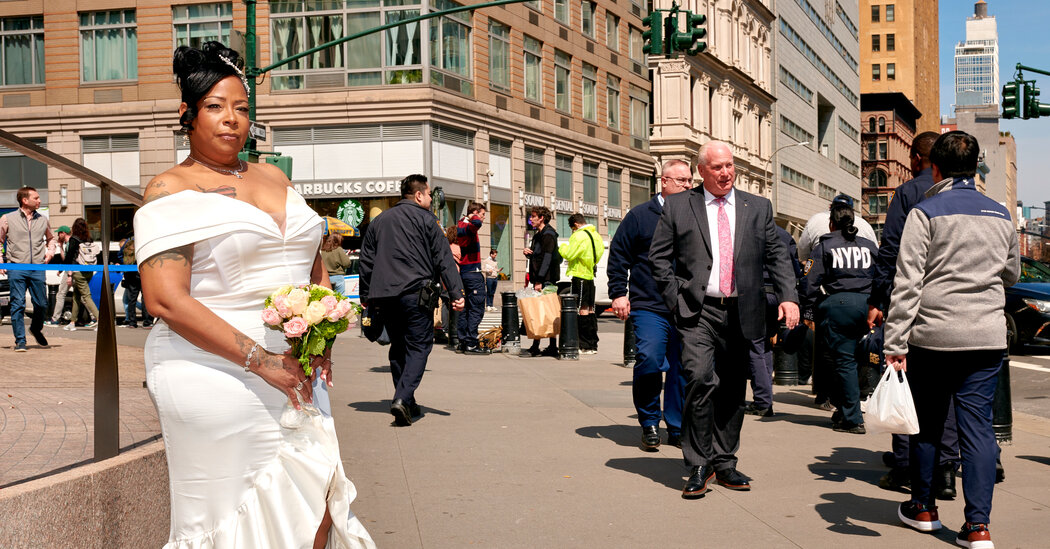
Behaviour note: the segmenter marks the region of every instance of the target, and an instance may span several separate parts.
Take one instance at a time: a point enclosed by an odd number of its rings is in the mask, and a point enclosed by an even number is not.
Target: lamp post
[[[787,148],[798,146],[805,146],[809,144],[808,140],[782,146],[776,149],[767,160],[766,176],[773,190],[774,198],[774,215],[776,215],[778,208],[778,199],[776,191],[776,187],[771,180],[772,162],[777,153]]]

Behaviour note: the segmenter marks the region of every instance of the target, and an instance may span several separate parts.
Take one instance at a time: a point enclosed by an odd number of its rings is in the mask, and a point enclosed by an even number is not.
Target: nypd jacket
[[[920,171],[916,177],[900,185],[896,190],[887,212],[878,255],[875,262],[875,276],[868,304],[885,312],[888,308],[890,296],[893,286],[893,280],[896,273],[896,262],[902,233],[909,213],[918,203],[925,199],[925,194],[934,184],[931,167]]]
[[[937,351],[986,350],[1005,349],[1007,345],[1004,314],[1005,288],[1017,282],[1020,272],[1018,241],[1013,222],[1006,208],[977,191],[972,177],[939,182],[930,192],[938,192],[914,207],[908,216],[901,239],[888,317],[885,327],[885,355],[905,355],[910,344]]]
[[[567,276],[587,280],[593,280],[596,266],[603,254],[605,249],[601,236],[593,225],[587,224],[573,232],[568,243],[560,244],[559,253],[564,260],[568,262]]]
[[[852,240],[847,239],[837,230],[821,236],[805,267],[806,274],[800,282],[800,303],[804,318],[810,320],[814,318],[813,312],[822,296],[821,288],[829,295],[841,292],[869,293],[871,288],[874,271],[874,260],[879,250],[872,241],[858,235]]]
[[[662,213],[662,208],[658,195],[647,202],[631,208],[617,229],[610,245],[607,271],[609,284],[609,296],[613,299],[629,295],[631,310],[644,310],[666,315],[671,313],[666,306],[653,278],[651,264],[648,256],[653,235]]]

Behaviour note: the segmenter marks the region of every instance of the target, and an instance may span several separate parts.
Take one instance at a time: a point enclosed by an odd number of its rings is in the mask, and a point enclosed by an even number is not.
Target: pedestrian
[[[38,211],[42,201],[38,192],[34,187],[24,186],[16,191],[17,209],[0,217],[0,240],[4,245],[4,262],[19,264],[49,264],[54,252],[54,234],[51,230],[48,218]],[[46,279],[44,271],[14,269],[7,271],[10,294],[10,309],[12,328],[15,340],[14,347],[15,352],[27,352],[25,329],[25,297],[28,289],[33,307],[33,311],[29,330],[39,346],[46,348],[48,344],[42,330],[47,311],[47,298]]]
[[[128,271],[123,274],[121,285],[124,289],[123,302],[125,313],[125,322],[121,325],[131,328],[138,328],[138,322],[137,307],[142,286],[139,271]],[[120,245],[122,265],[131,266],[137,265],[134,234],[129,234]],[[143,323],[147,320],[143,318]]]
[[[70,289],[69,280],[69,272],[65,271],[58,271],[59,284],[56,293],[56,298],[53,312],[51,318],[44,324],[50,326],[59,326],[64,312],[66,296]],[[56,230],[55,245],[55,252],[50,263],[53,264],[71,264],[67,250],[71,232],[70,226],[62,225]]]
[[[630,209],[623,219],[610,244],[608,264],[609,295],[612,299],[612,308],[617,317],[632,322],[637,344],[636,362],[633,369],[632,396],[641,429],[641,448],[647,451],[656,451],[660,445],[659,425],[662,418],[666,428],[668,445],[681,448],[682,419],[684,384],[681,369],[681,339],[675,327],[674,319],[662,298],[653,275],[649,254],[652,238],[667,198],[692,188],[693,180],[689,163],[676,159],[663,163],[660,180],[661,192],[645,203]],[[663,395],[663,404],[661,408],[661,391]]]
[[[937,182],[928,192],[929,197],[911,209],[902,233],[885,332],[885,354],[887,365],[898,371],[906,371],[918,417],[919,433],[910,437],[911,498],[898,506],[898,516],[906,525],[923,532],[940,530],[941,524],[932,487],[937,451],[949,406],[955,407],[963,471],[964,523],[955,541],[966,548],[992,548],[989,526],[998,451],[992,421],[992,406],[1000,369],[1007,349],[1004,314],[1005,288],[1017,282],[1020,272],[1018,237],[1008,209],[978,191],[974,179],[981,150],[976,138],[962,131],[951,131],[940,136],[931,148],[932,176]]]
[[[559,246],[559,253],[567,263],[567,276],[571,277],[571,293],[578,296],[579,302],[577,329],[579,337],[580,354],[597,355],[598,335],[595,311],[595,293],[594,278],[597,271],[597,264],[604,253],[605,247],[595,225],[587,223],[582,213],[573,213],[568,220],[572,233],[568,242]]]
[[[496,248],[491,248],[489,256],[481,261],[481,268],[486,280],[486,312],[494,312],[497,310],[494,304],[494,296],[497,288],[499,277],[504,268],[498,266],[497,258],[498,252]]]
[[[536,231],[532,239],[532,246],[523,250],[523,254],[529,259],[529,282],[535,291],[539,292],[543,290],[545,286],[557,283],[560,277],[560,266],[562,259],[558,250],[558,232],[550,225],[551,217],[551,211],[543,206],[535,206],[530,209],[528,220],[529,226]],[[525,351],[522,355],[532,357],[543,356],[559,357],[556,337],[552,337],[549,342],[549,346],[541,351],[539,339],[534,339],[531,348]]]
[[[875,274],[871,295],[868,301],[868,321],[869,329],[882,324],[884,314],[889,308],[900,241],[907,217],[912,209],[926,198],[926,192],[935,184],[930,157],[931,149],[941,134],[935,132],[925,132],[918,135],[913,141],[910,153],[910,167],[914,177],[897,188],[889,205],[882,233],[882,239],[875,265]],[[941,441],[938,445],[938,467],[935,473],[933,490],[938,499],[950,500],[956,498],[956,479],[960,452],[954,408],[949,405]],[[906,491],[910,489],[909,463],[910,459],[909,439],[907,435],[894,434],[891,439],[892,456],[888,463],[891,468],[879,481],[879,486],[887,490]]]
[[[764,310],[765,300],[762,278],[763,266],[768,266],[779,304],[778,319],[784,319],[788,329],[798,324],[797,296],[791,264],[785,247],[776,234],[770,200],[734,189],[735,176],[734,157],[728,144],[711,140],[699,149],[699,171],[704,186],[668,197],[653,237],[650,254],[655,279],[667,308],[671,311],[683,341],[682,367],[687,382],[683,423],[683,455],[691,474],[683,490],[683,498],[702,498],[711,479],[732,490],[750,491],[750,479],[737,469],[737,453],[744,414],[749,341],[766,334],[764,315],[752,313]]]
[[[485,220],[487,211],[484,205],[478,202],[471,202],[467,207],[467,211],[457,224],[457,243],[460,249],[460,256],[457,261],[465,297],[465,308],[462,315],[458,315],[456,328],[459,342],[456,352],[465,354],[486,355],[490,352],[478,346],[478,327],[484,315],[486,294],[485,279],[481,271],[480,242],[478,233]]]
[[[342,247],[343,238],[341,234],[331,233],[324,240],[321,247],[321,255],[322,261],[328,273],[332,285],[332,289],[341,295],[345,295],[345,281],[344,277],[348,268],[351,266],[351,261],[347,253]]]
[[[462,311],[464,307],[463,287],[449,245],[436,217],[430,211],[431,198],[426,176],[413,173],[401,181],[401,201],[373,219],[364,235],[360,256],[360,300],[377,314],[390,338],[389,358],[394,390],[390,411],[397,426],[408,426],[423,413],[414,396],[423,376],[433,344],[433,313],[440,292],[435,286],[435,278],[441,277],[455,310]]]
[[[70,271],[69,283],[73,289],[73,303],[71,320],[63,329],[69,331],[75,331],[79,316],[81,304],[89,312],[90,321],[83,327],[88,328],[95,328],[97,324],[99,313],[91,294],[89,284],[93,275],[93,271]],[[93,241],[84,218],[77,218],[74,222],[68,248],[68,254],[78,265],[98,265],[101,253],[101,248],[99,244]]]
[[[834,231],[821,236],[805,265],[799,292],[804,321],[810,329],[814,329],[814,311],[820,310],[821,329],[817,332],[823,335],[823,346],[831,355],[836,383],[831,400],[837,411],[832,418],[834,431],[858,434],[866,434],[860,407],[860,392],[858,380],[858,367],[855,357],[858,343],[867,332],[867,303],[874,273],[874,259],[879,251],[874,242],[858,235],[853,209],[845,204],[834,204],[830,212],[830,229]]]

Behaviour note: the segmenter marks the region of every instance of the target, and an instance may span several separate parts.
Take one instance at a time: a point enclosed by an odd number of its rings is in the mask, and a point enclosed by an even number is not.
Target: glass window
[[[878,130],[880,133],[886,131],[886,119],[883,117],[879,117],[878,122]]]
[[[489,42],[490,46],[489,57],[489,76],[491,85],[502,89],[510,89],[509,73],[510,53],[510,27],[490,19],[489,26]]]
[[[880,22],[880,6],[876,5],[871,5],[871,22]]]
[[[24,186],[30,186],[41,190],[41,198],[43,203],[47,204],[47,194],[48,180],[46,164],[23,155],[4,146],[0,145],[0,175],[0,190],[7,191],[15,191]],[[35,144],[46,148],[46,140],[39,138],[28,139]]]
[[[131,80],[137,78],[137,39],[135,10],[116,10],[112,11],[86,12],[80,13],[80,41],[82,76],[84,82],[115,80]]]
[[[887,185],[887,176],[885,172],[877,169],[873,170],[869,176],[869,187],[883,187]]]
[[[617,230],[621,223],[621,220],[615,219],[608,219],[607,221],[608,235],[611,240],[615,235]]]
[[[540,0],[531,0],[524,3],[525,5],[537,11],[542,12],[542,6]]]
[[[872,64],[872,80],[877,81],[881,79],[881,64]]]
[[[422,65],[421,46],[421,25],[417,22],[388,29],[385,33],[385,66],[390,67],[410,67]],[[384,80],[390,84],[405,84],[422,82],[422,69],[403,68],[387,71],[384,76]],[[420,9],[408,10],[397,9],[385,11],[385,23],[387,24],[414,18],[420,15]]]
[[[880,43],[881,37],[877,33],[872,36],[872,52],[876,52],[880,51]]]
[[[869,132],[874,133],[876,130],[876,121],[874,117],[870,117],[872,118],[869,118]]]
[[[613,51],[619,51],[619,17],[606,11],[606,41],[607,47]]]
[[[569,12],[569,0],[554,0],[554,18],[558,21],[566,25],[570,25]]]
[[[540,148],[531,147],[525,146],[525,164],[524,191],[533,194],[542,195],[544,187],[543,179],[544,161],[544,150]]]
[[[471,17],[467,11],[453,14],[429,20],[430,60],[432,68],[443,70],[464,78],[471,78],[470,45]],[[431,0],[431,12],[449,9],[460,6],[447,0]]]
[[[643,98],[632,95],[630,105],[631,126],[630,130],[632,136],[640,138],[648,138],[648,108],[647,101]]]
[[[886,21],[891,22],[895,21],[895,8],[894,4],[887,4],[886,7]]]
[[[872,142],[867,144],[867,156],[866,160],[872,161],[876,160],[876,143]]]
[[[232,2],[200,4],[186,6],[177,6],[172,8],[175,42],[176,47],[184,45],[199,48],[207,41],[216,41],[226,44],[230,44],[230,34],[233,20],[232,11]]]
[[[620,102],[620,79],[610,74],[607,77],[607,99],[608,125],[611,129],[618,130],[620,127],[620,111],[621,107]]]
[[[652,198],[652,177],[643,175],[631,174],[629,183],[630,203],[630,207],[634,207],[640,204],[643,204]]]
[[[538,41],[528,36],[524,36],[524,43],[525,92],[525,99],[539,103],[542,103],[542,44]]]
[[[595,24],[596,4],[587,0],[582,0],[581,5],[581,11],[582,31],[584,35],[594,39],[595,33]]]
[[[583,62],[582,69],[583,76],[582,85],[582,98],[583,118],[594,123],[597,119],[597,101],[596,97],[597,75],[597,69],[593,66]]]
[[[888,80],[895,80],[895,63],[888,63],[887,65],[887,69],[886,71]]]
[[[869,196],[869,214],[873,215],[877,215],[886,213],[888,209],[888,199],[886,195],[881,194],[877,195],[873,195]]]
[[[573,200],[572,167],[573,158],[570,156],[556,155],[556,168],[555,172],[556,178],[556,197],[565,200]]]
[[[42,15],[30,17],[14,17],[0,19],[0,80],[0,86],[36,85],[45,83],[44,58],[44,32]]]
[[[622,170],[615,168],[608,168],[607,185],[607,204],[611,207],[620,207],[622,202],[621,193],[621,178]]]
[[[895,51],[895,34],[886,34],[886,49],[889,53]]]
[[[629,27],[629,56],[631,60],[641,63],[644,61],[642,32],[634,27]]]
[[[583,162],[583,201],[587,203],[598,204],[598,178],[599,164],[594,162]]]
[[[555,109],[566,113],[570,112],[571,57],[567,54],[555,49],[555,69],[554,73],[555,81]]]
[[[885,160],[887,157],[887,143],[883,142],[878,143],[878,148],[879,160]]]

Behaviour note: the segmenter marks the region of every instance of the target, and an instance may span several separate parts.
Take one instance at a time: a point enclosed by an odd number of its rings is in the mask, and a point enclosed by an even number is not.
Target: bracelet
[[[259,346],[259,344],[255,343],[248,353],[245,361],[244,368],[245,372],[249,373],[251,372],[250,367],[252,357],[255,352]]]

